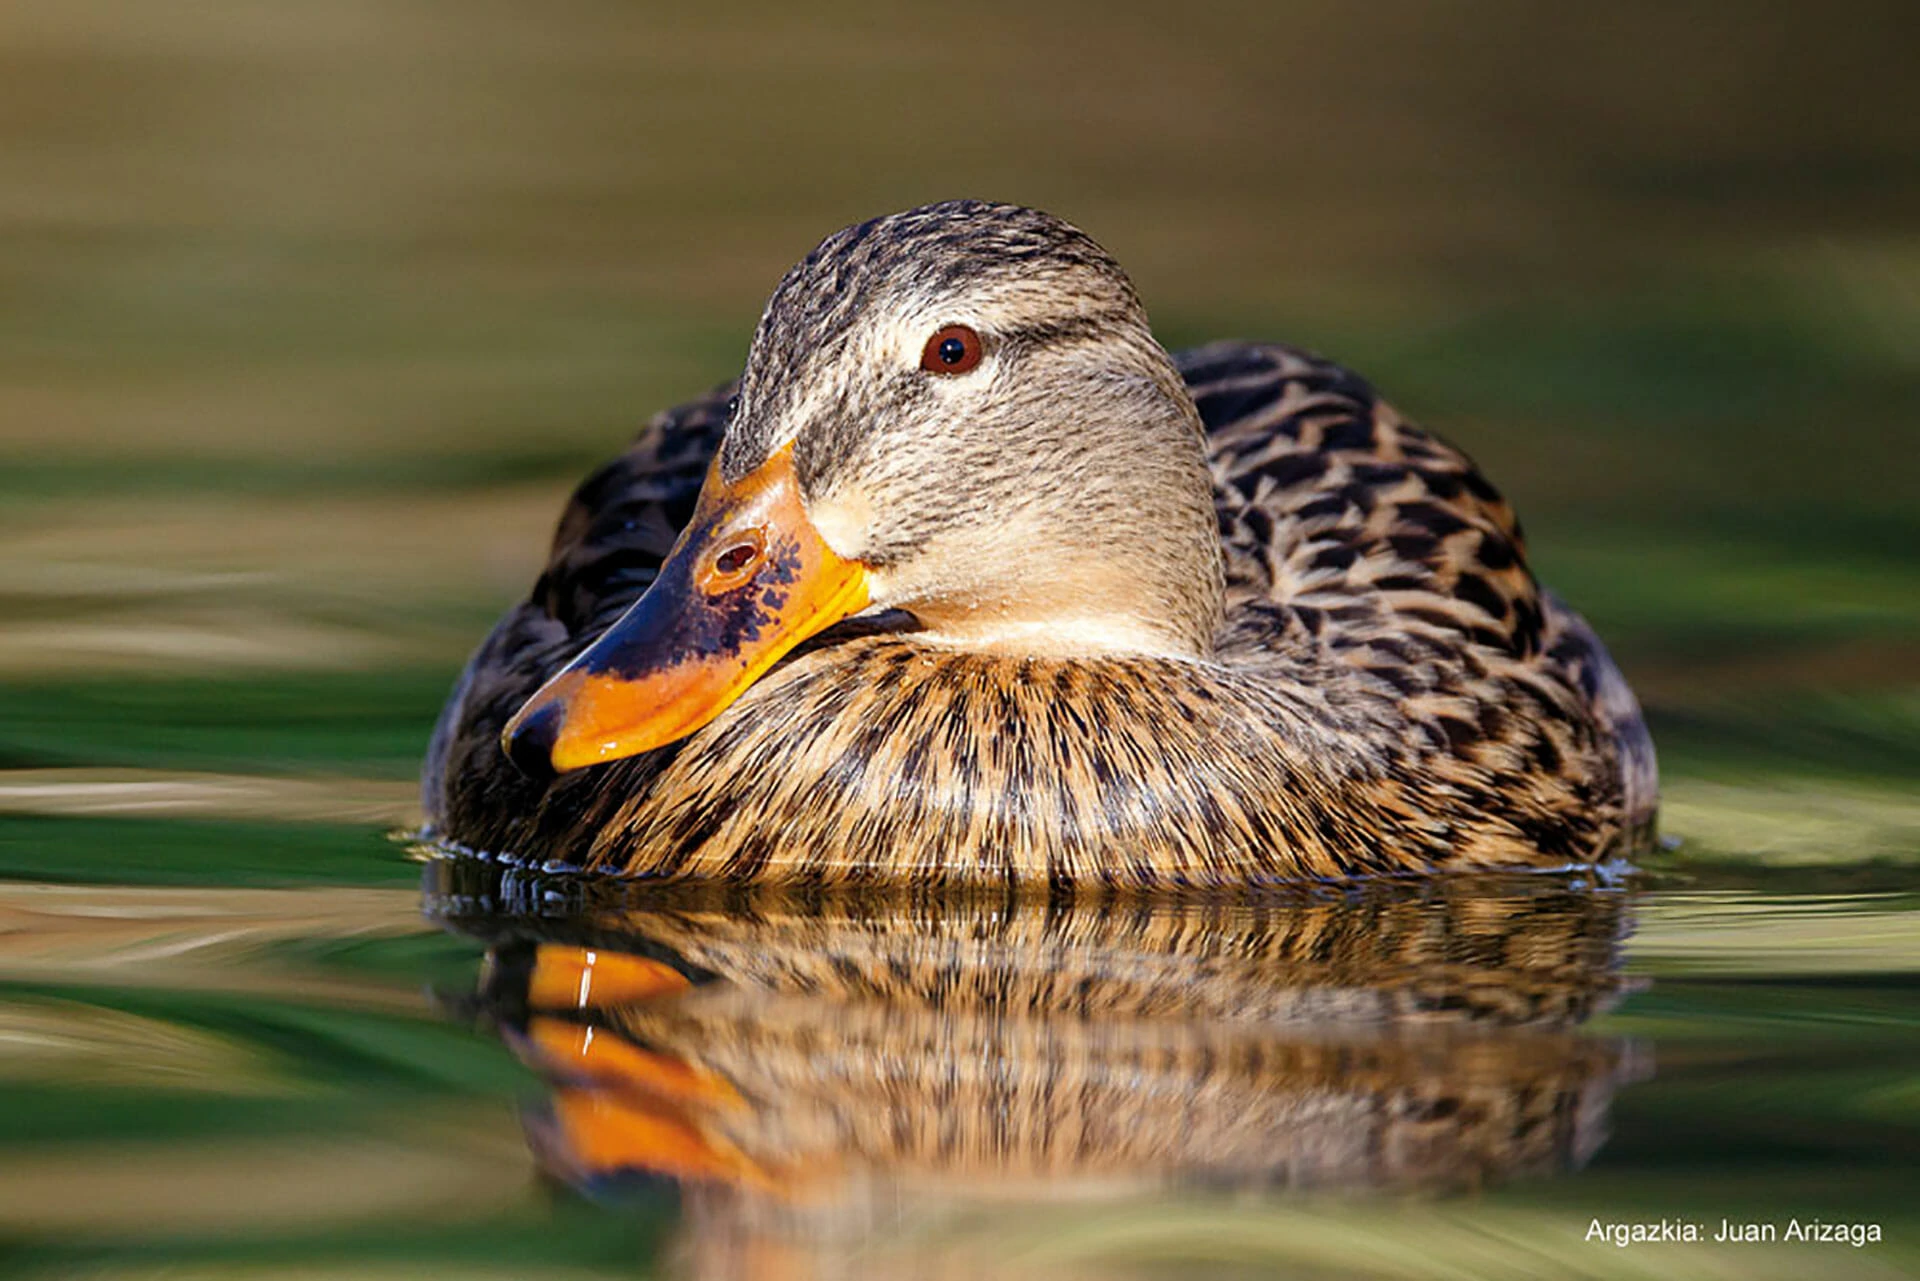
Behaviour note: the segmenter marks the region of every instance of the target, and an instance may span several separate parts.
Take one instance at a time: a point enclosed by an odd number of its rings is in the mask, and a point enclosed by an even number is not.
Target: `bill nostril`
[[[709,595],[719,595],[734,590],[750,581],[761,563],[765,550],[766,535],[761,528],[749,528],[740,531],[724,544],[708,559],[696,578],[701,589]]]
[[[742,542],[729,547],[716,558],[715,567],[719,573],[728,575],[740,573],[749,567],[758,559],[759,551],[757,544],[749,542]]]
[[[563,706],[556,702],[525,711],[512,722],[502,734],[502,747],[509,760],[523,774],[532,779],[545,780],[553,778],[557,773],[552,760],[552,752],[564,718]]]

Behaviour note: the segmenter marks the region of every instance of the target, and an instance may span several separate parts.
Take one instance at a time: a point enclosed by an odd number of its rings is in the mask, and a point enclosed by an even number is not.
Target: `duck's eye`
[[[930,372],[945,374],[959,374],[967,372],[979,364],[983,355],[982,341],[976,331],[964,325],[950,325],[937,330],[927,342],[922,352],[921,367]]]

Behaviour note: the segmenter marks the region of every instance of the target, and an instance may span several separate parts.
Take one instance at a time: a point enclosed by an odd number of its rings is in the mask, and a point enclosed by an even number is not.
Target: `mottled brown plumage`
[[[1221,343],[1166,359],[1118,268],[1076,230],[1034,212],[962,202],[875,221],[829,239],[782,283],[758,332],[744,383],[660,416],[625,454],[585,481],[563,517],[546,573],[475,654],[441,720],[424,781],[432,837],[520,859],[667,876],[738,880],[1222,884],[1478,867],[1555,867],[1620,857],[1649,829],[1656,794],[1652,749],[1631,692],[1585,622],[1533,581],[1513,511],[1463,454],[1401,418],[1355,375],[1289,346]],[[708,726],[664,749],[554,778],[521,776],[497,744],[506,719],[637,599],[685,522],[713,454],[740,470],[788,443],[814,513],[904,601],[901,608],[841,625],[786,659]],[[996,328],[990,381],[932,391],[886,363],[920,318],[972,306]]]

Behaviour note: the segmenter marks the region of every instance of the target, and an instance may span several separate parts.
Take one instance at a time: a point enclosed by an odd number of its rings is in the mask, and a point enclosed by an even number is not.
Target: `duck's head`
[[[1132,284],[1110,256],[1076,227],[1031,209],[964,200],[925,207],[851,227],[828,238],[786,275],[769,302],[752,342],[736,406],[693,518],[641,601],[525,704],[503,736],[514,759],[564,770],[639,753],[680,739],[713,719],[794,646],[855,613],[903,611],[926,641],[999,653],[1060,656],[1208,654],[1222,610],[1222,561],[1200,421],[1180,375],[1153,336]]]

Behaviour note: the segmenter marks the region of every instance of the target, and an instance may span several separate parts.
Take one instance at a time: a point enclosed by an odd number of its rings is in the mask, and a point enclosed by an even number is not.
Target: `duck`
[[[1174,356],[1159,344],[1127,273],[1091,236],[1054,215],[1017,205],[958,199],[872,219],[829,235],[781,279],[759,319],[739,379],[653,419],[628,449],[584,480],[562,513],[543,573],[472,654],[440,715],[422,773],[426,844],[556,870],[732,884],[1047,886],[1057,890],[1224,887],[1482,870],[1618,868],[1651,840],[1658,799],[1654,747],[1633,692],[1591,626],[1534,578],[1514,510],[1464,453],[1400,415],[1355,373],[1284,343],[1215,342]]]

